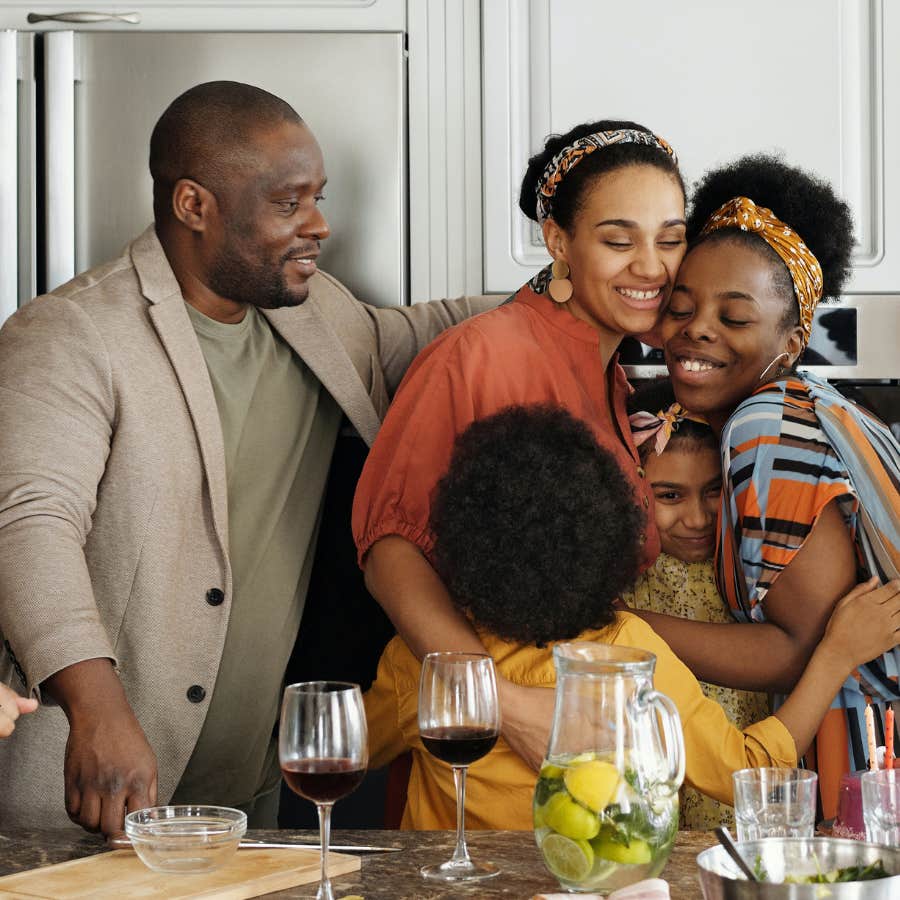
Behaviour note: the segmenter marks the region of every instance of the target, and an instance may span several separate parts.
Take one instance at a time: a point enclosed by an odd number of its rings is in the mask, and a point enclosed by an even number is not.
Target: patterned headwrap
[[[774,215],[771,210],[756,205],[751,199],[741,196],[733,199],[724,204],[709,217],[702,230],[701,235],[710,233],[722,228],[733,227],[759,234],[783,261],[789,270],[799,307],[804,346],[809,343],[814,309],[823,296],[823,279],[821,265],[797,233]]]
[[[629,416],[634,443],[637,448],[651,438],[655,437],[655,450],[657,455],[661,455],[664,451],[673,432],[678,430],[680,423],[685,420],[693,421],[704,425],[708,424],[704,418],[690,413],[677,402],[673,402],[665,411],[661,410],[656,415],[642,410]]]
[[[560,183],[569,171],[588,155],[599,149],[609,146],[624,143],[635,143],[656,147],[666,152],[677,166],[677,158],[673,149],[665,140],[648,132],[632,129],[622,129],[594,133],[578,139],[555,155],[545,168],[536,188],[537,198],[536,212],[540,224],[551,215],[552,200]]]

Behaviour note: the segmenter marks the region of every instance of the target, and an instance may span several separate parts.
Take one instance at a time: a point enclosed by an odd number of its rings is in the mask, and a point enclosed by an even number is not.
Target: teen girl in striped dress
[[[677,400],[694,413],[702,414],[720,435],[724,479],[716,555],[718,587],[739,624],[717,625],[643,614],[700,678],[733,687],[784,693],[794,684],[821,635],[835,602],[855,583],[873,577],[884,583],[900,575],[900,448],[887,427],[817,377],[796,371],[796,363],[809,338],[814,307],[823,296],[837,297],[849,271],[853,234],[849,211],[829,185],[772,157],[754,156],[708,174],[697,189],[688,226],[690,244],[660,328]],[[899,697],[900,652],[896,648],[851,674],[824,720],[808,763],[818,767],[824,816],[834,816],[840,774],[866,767],[864,708],[869,701],[875,706],[878,737],[883,743],[883,710]]]

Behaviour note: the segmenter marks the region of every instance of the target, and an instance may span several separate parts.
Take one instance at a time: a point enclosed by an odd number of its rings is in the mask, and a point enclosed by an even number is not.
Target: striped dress
[[[769,588],[800,549],[825,505],[836,500],[856,545],[860,581],[877,574],[883,581],[900,576],[900,447],[886,425],[854,404],[823,380],[805,373],[762,386],[741,404],[729,420],[722,434],[723,488],[716,559],[718,585],[736,620],[748,622],[765,621],[764,599]],[[876,737],[883,744],[883,712],[887,702],[899,700],[900,649],[896,649],[851,673],[825,717],[807,762],[818,767],[824,817],[835,815],[840,774],[866,767],[867,757],[864,711],[867,701],[876,708]]]

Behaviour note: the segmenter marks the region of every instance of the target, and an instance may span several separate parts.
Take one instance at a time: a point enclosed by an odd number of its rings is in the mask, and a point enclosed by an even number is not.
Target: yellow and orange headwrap
[[[810,338],[814,311],[823,294],[823,279],[821,265],[796,231],[777,218],[771,210],[757,205],[751,199],[741,196],[733,199],[724,204],[710,216],[701,231],[701,236],[731,226],[758,234],[777,253],[789,270],[798,304],[804,345],[808,344]]]

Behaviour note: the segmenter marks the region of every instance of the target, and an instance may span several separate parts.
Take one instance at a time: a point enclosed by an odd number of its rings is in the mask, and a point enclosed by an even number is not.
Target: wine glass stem
[[[330,824],[332,803],[316,804],[319,818],[321,851],[321,872],[320,885],[315,900],[335,900],[327,870],[328,852],[330,841]]]
[[[461,767],[453,766],[453,772],[456,790],[457,804],[457,838],[455,850],[450,863],[471,863],[465,840],[465,794],[467,767]]]

